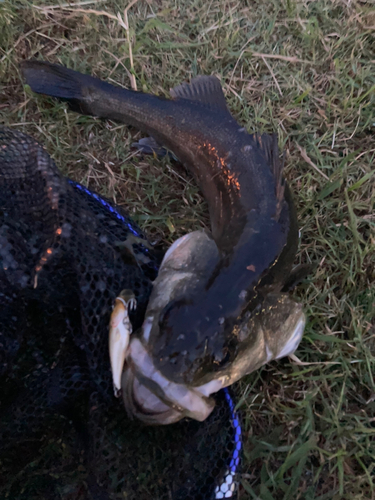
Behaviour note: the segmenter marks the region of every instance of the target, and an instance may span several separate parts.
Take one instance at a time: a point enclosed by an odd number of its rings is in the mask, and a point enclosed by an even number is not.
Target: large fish
[[[22,64],[23,75],[33,91],[68,101],[73,109],[82,113],[115,120],[134,126],[150,135],[160,144],[171,150],[194,175],[208,204],[211,224],[211,232],[201,230],[190,233],[177,240],[167,251],[155,282],[142,329],[133,334],[129,343],[125,333],[119,345],[125,350],[120,356],[113,354],[116,359],[115,387],[121,385],[126,408],[132,414],[148,423],[170,423],[186,415],[203,421],[214,407],[210,395],[267,362],[292,353],[298,345],[303,333],[305,320],[301,307],[286,296],[278,294],[289,279],[298,243],[298,228],[291,194],[283,178],[276,136],[249,134],[237,123],[228,110],[219,80],[212,76],[202,76],[173,89],[169,99],[115,87],[98,79],[47,62],[27,61]],[[121,384],[119,375],[125,356],[126,360]],[[128,322],[126,309],[120,314]]]

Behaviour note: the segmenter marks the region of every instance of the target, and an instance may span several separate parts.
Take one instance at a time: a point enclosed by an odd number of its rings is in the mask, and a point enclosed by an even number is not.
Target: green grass
[[[276,131],[287,154],[286,173],[295,197],[301,231],[301,244],[296,262],[315,262],[316,270],[294,293],[304,305],[308,318],[305,336],[296,354],[304,364],[298,365],[285,360],[268,366],[243,379],[240,405],[244,416],[245,461],[242,481],[245,498],[268,500],[298,499],[311,500],[375,499],[375,461],[375,209],[374,139],[375,125],[375,12],[373,2],[340,0],[192,1],[175,0],[139,1],[129,11],[130,37],[134,67],[130,66],[128,35],[118,21],[102,14],[57,8],[58,0],[0,2],[0,121],[39,138],[64,173],[124,205],[154,240],[169,243],[186,232],[209,224],[206,206],[192,178],[174,162],[140,158],[130,151],[130,144],[138,132],[119,125],[67,112],[65,106],[43,97],[37,97],[22,85],[18,64],[23,59],[37,56],[129,87],[129,73],[134,74],[138,89],[166,96],[170,88],[199,74],[215,74],[221,79],[231,112],[249,130]],[[94,1],[80,6],[81,10],[105,11],[113,16],[124,10],[124,1]]]

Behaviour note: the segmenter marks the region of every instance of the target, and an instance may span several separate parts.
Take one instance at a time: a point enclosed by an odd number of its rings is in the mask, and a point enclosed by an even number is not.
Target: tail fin
[[[79,101],[85,97],[85,87],[96,82],[94,78],[77,72],[64,67],[46,62],[34,61],[24,61],[21,65],[22,72],[27,83],[34,92],[47,95],[61,99],[68,100]]]
[[[97,78],[57,65],[42,61],[29,60],[21,63],[21,70],[26,81],[34,92],[54,97],[67,102],[73,110],[83,114],[96,116],[100,118],[116,120],[139,128],[145,131],[149,131],[148,120],[144,117],[151,113],[160,114],[161,110],[160,99],[154,96],[137,92],[112,85]]]

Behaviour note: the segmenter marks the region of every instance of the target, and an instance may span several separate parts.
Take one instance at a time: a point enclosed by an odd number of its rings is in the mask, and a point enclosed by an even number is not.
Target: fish
[[[168,98],[117,87],[91,76],[51,63],[31,60],[22,62],[21,68],[26,82],[34,92],[54,97],[67,102],[73,110],[84,114],[117,121],[136,127],[172,153],[193,175],[208,205],[211,229],[194,231],[183,236],[173,243],[164,256],[151,293],[142,327],[133,333],[123,353],[124,365],[112,375],[118,383],[121,371],[121,387],[125,407],[129,414],[149,424],[169,424],[186,416],[200,420],[207,418],[215,405],[211,395],[267,362],[291,354],[297,347],[304,332],[305,316],[300,305],[283,293],[284,284],[291,282],[293,263],[298,247],[298,223],[292,195],[283,175],[284,162],[280,161],[277,134],[250,134],[236,121],[228,109],[220,81],[214,76],[201,75],[172,89]]]

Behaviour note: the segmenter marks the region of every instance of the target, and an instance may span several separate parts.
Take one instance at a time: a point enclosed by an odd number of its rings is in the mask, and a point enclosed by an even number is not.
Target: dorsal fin
[[[218,108],[229,112],[220,82],[215,76],[202,76],[195,77],[190,83],[184,83],[175,87],[169,91],[173,99],[183,99],[200,102],[213,108]]]
[[[257,144],[264,154],[273,174],[275,181],[275,192],[277,200],[277,209],[276,216],[279,217],[282,207],[284,199],[285,183],[283,176],[284,162],[284,157],[283,155],[281,162],[279,156],[278,141],[277,134],[268,135],[270,134],[254,134],[253,137]]]

